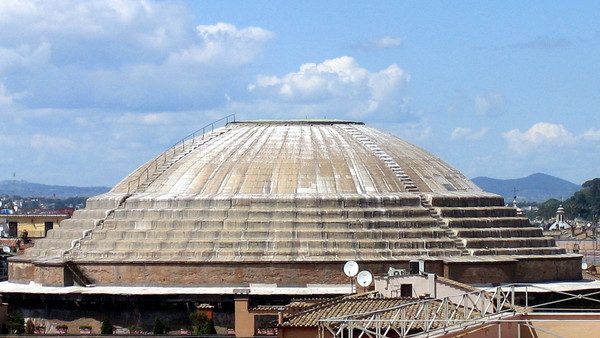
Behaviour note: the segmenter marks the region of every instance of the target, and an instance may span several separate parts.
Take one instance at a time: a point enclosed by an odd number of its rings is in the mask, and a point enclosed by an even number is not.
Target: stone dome
[[[453,167],[428,152],[397,137],[358,122],[321,120],[317,121],[261,121],[235,122],[193,138],[168,150],[140,167],[105,194],[90,198],[85,209],[76,211],[72,219],[63,221],[60,228],[50,232],[22,257],[13,260],[13,276],[32,274],[26,265],[65,261],[78,262],[90,275],[106,273],[98,264],[159,263],[178,262],[182,264],[228,263],[327,263],[354,260],[361,262],[384,262],[376,269],[387,270],[389,263],[416,257],[451,257],[505,255],[562,255],[564,250],[556,247],[553,239],[543,236],[541,229],[530,227],[527,219],[516,215],[516,209],[505,206],[501,196],[484,192]],[[119,283],[120,277],[112,277],[110,283]]]
[[[405,192],[438,192],[459,191],[481,193],[480,189],[454,168],[428,152],[396,137],[361,123],[328,121],[273,121],[269,122],[238,122],[216,131],[215,136],[204,142],[197,140],[195,145],[191,145],[188,153],[171,166],[143,184],[143,193],[167,196],[197,195],[210,196],[252,195],[275,196],[281,195],[302,197],[374,194],[391,194]],[[114,188],[112,192],[126,192],[138,177],[145,178],[145,170],[152,165],[151,161],[134,172]]]

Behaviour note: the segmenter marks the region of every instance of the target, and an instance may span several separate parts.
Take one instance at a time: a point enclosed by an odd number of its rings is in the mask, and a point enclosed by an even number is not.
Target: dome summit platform
[[[539,229],[531,227],[526,218],[518,217],[514,208],[505,207],[502,196],[484,192],[453,167],[426,151],[392,135],[357,122],[319,120],[315,121],[266,121],[234,122],[196,137],[174,147],[143,165],[105,194],[90,198],[85,209],[80,210],[19,257],[11,259],[9,266],[10,281],[27,283],[33,281],[47,285],[68,285],[82,278],[99,285],[195,285],[261,283],[278,283],[284,285],[315,283],[344,283],[346,279],[341,267],[346,260],[354,260],[373,273],[385,273],[390,267],[407,269],[409,260],[424,259],[427,271],[465,282],[479,283],[573,279],[580,279],[580,256],[567,254]]]

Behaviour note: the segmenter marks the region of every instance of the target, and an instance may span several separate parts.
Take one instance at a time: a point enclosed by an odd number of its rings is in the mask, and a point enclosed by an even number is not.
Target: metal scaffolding
[[[519,326],[523,325],[560,338],[560,336],[520,320],[509,318],[515,315],[537,311],[551,310],[555,313],[563,311],[573,312],[574,308],[564,308],[556,307],[557,303],[581,300],[600,303],[600,299],[594,298],[600,295],[599,290],[590,290],[580,293],[562,291],[538,285],[524,284],[512,284],[436,299],[429,299],[374,311],[354,314],[320,320],[318,330],[320,338],[324,338],[330,335],[337,338],[358,338],[367,337],[371,338],[425,336],[429,337],[447,334],[451,331],[471,328],[478,330],[477,326],[485,324],[496,326],[501,337],[501,327],[497,324],[512,322]],[[554,300],[533,305],[528,302],[532,293],[551,292],[564,298],[558,300]],[[522,307],[514,302],[517,296],[524,303]]]
[[[391,333],[400,337],[406,337],[415,333],[444,331],[448,327],[468,323],[479,322],[498,318],[503,314],[513,314],[515,310],[515,299],[514,288],[497,287],[492,289],[474,291],[454,296],[450,296],[438,299],[427,299],[413,303],[405,304],[395,307],[375,311],[325,319],[319,321],[319,337],[324,338],[327,332],[336,337],[344,337],[353,338],[355,334],[360,333],[355,337],[387,337]]]

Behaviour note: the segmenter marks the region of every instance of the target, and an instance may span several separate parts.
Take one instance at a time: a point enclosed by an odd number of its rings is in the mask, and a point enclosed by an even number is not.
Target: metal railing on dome
[[[213,134],[216,126],[226,125],[230,122],[235,122],[235,114],[231,114],[224,117],[202,127],[190,134],[186,136],[176,143],[166,151],[145,165],[145,166],[137,177],[127,182],[127,192],[128,194],[136,190],[150,178],[152,174],[158,170],[170,160],[176,157],[176,155],[184,152],[188,149],[192,149],[196,146],[202,143]]]

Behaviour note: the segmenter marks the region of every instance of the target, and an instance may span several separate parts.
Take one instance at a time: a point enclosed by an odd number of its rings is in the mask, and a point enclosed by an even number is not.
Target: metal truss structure
[[[519,325],[529,326],[556,337],[560,336],[520,321],[508,318],[518,313],[526,313],[535,310],[548,310],[550,305],[554,306],[559,303],[575,300],[585,300],[600,303],[598,299],[593,297],[600,295],[600,291],[594,289],[586,294],[577,294],[569,292],[558,291],[543,287],[523,284],[512,284],[436,299],[428,299],[395,307],[370,312],[354,314],[320,320],[318,330],[320,338],[331,336],[338,338],[354,338],[413,337],[420,336],[432,337],[444,335],[453,330],[464,329],[487,323],[513,322]],[[564,298],[530,306],[528,300],[531,293],[540,291],[551,292],[564,296]],[[516,288],[519,288],[520,299],[525,302],[524,307],[515,303]],[[563,310],[573,311],[573,309],[564,309],[552,307],[552,312],[559,312]]]

